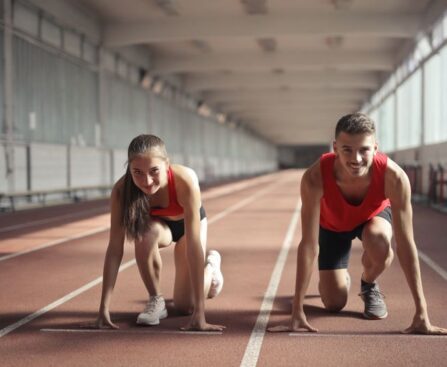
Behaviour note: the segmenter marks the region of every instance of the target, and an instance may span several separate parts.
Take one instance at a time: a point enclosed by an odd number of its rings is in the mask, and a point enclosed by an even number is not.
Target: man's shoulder
[[[387,164],[385,172],[385,186],[387,197],[394,196],[393,193],[398,193],[405,189],[409,184],[408,178],[404,170],[395,162],[392,159],[388,158]]]
[[[397,180],[402,178],[402,175],[406,175],[405,174],[402,168],[394,161],[390,158],[388,157],[385,171],[385,175],[386,179],[391,180]]]
[[[303,183],[311,189],[317,190],[321,189],[322,185],[322,180],[321,169],[320,160],[318,160],[312,164],[305,172],[303,176]]]

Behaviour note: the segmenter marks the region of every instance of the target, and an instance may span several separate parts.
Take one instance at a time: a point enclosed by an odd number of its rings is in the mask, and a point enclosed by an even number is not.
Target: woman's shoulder
[[[124,186],[125,175],[124,175],[117,181],[116,181],[112,188],[111,197],[112,200],[117,199],[119,199],[122,195],[123,190]]]
[[[171,168],[175,178],[177,185],[177,182],[182,183],[186,185],[187,183],[199,186],[199,180],[197,175],[195,171],[191,168],[183,165],[177,164],[171,164]]]

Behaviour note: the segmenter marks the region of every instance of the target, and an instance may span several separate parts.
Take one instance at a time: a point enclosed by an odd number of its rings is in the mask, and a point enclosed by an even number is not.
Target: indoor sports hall
[[[447,29],[447,0],[436,0],[0,0],[0,366],[213,366],[447,366]],[[322,258],[335,259],[336,236],[358,229],[343,257],[347,264],[324,267]],[[339,126],[350,117],[368,125],[368,131]],[[333,294],[344,295],[341,302],[330,303]],[[332,240],[321,243],[327,230]]]

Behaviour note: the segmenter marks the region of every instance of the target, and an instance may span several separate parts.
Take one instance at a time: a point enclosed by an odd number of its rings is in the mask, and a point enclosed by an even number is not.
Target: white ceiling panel
[[[103,44],[112,48],[144,46],[151,55],[151,74],[155,77],[178,80],[185,91],[249,127],[273,142],[280,144],[299,144],[324,143],[330,141],[334,123],[341,114],[358,110],[396,67],[412,41],[423,28],[447,7],[447,0],[242,0],[220,1],[185,0],[71,0],[100,19]]]

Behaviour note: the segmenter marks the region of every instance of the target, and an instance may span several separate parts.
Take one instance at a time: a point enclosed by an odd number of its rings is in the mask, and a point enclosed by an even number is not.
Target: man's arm
[[[390,199],[393,217],[393,227],[396,246],[396,252],[411,292],[415,305],[415,315],[411,326],[404,331],[408,333],[441,334],[446,334],[447,330],[430,325],[427,309],[427,305],[424,294],[422,285],[419,262],[416,245],[414,240],[412,208],[411,201],[411,189],[409,181],[404,171],[393,161],[389,160],[385,180],[385,194]]]
[[[319,218],[320,212],[320,201],[322,194],[322,188],[320,168],[319,163],[316,163],[306,171],[302,178],[301,187],[301,193],[302,207],[301,212],[302,234],[302,238],[298,247],[295,292],[291,321],[288,326],[279,326],[268,329],[270,331],[296,331],[303,328],[309,331],[318,331],[308,323],[303,308],[305,295],[311,278],[312,270],[318,251]]]

